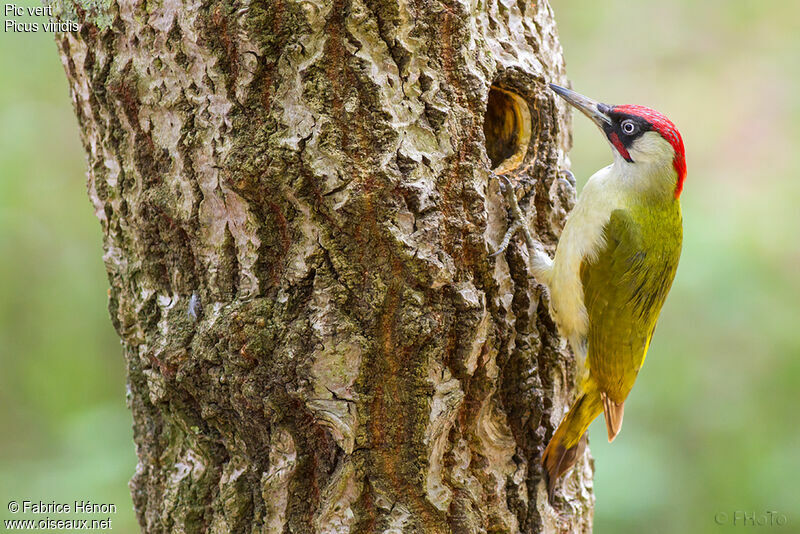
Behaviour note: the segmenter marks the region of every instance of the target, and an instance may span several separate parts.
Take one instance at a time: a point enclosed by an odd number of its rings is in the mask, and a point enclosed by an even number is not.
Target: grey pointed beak
[[[611,106],[598,102],[569,89],[564,88],[554,84],[549,84],[550,88],[569,103],[580,111],[590,119],[602,129],[605,124],[612,124],[612,120],[608,114],[611,110]]]

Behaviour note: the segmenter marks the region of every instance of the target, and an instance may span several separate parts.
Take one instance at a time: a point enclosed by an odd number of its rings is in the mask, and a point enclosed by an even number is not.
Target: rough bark
[[[433,533],[589,531],[592,517],[591,468],[588,454],[560,487],[554,509],[547,503],[539,457],[570,398],[573,362],[547,313],[541,287],[528,276],[525,248],[516,243],[496,259],[490,256],[509,223],[491,167],[513,175],[537,236],[552,249],[574,197],[574,186],[559,176],[568,140],[566,113],[546,88],[546,81],[564,82],[564,68],[551,9],[546,2],[431,0],[163,0],[152,2],[78,0],[61,6],[61,17],[76,17],[81,32],[57,36],[88,158],[88,192],[103,231],[111,318],[123,342],[139,464],[130,485],[140,524],[146,532],[388,532]],[[504,120],[503,94],[525,106]]]

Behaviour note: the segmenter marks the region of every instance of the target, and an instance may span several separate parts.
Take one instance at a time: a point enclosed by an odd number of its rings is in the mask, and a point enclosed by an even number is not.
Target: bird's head
[[[684,147],[680,133],[672,122],[662,114],[647,107],[635,105],[625,105],[611,106],[593,100],[573,91],[550,83],[551,89],[593,121],[604,133],[618,156],[628,165],[641,166],[674,170],[674,194],[676,198],[680,196],[686,174]]]

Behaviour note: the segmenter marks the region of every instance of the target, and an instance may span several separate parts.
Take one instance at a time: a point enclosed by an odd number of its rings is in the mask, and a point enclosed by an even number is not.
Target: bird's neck
[[[616,155],[612,170],[618,179],[619,186],[633,198],[645,203],[672,203],[676,201],[674,192],[677,182],[677,173],[671,163],[655,162],[645,162],[629,163],[620,156]]]

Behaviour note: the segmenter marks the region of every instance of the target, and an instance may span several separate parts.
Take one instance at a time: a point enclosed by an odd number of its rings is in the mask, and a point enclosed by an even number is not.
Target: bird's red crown
[[[657,111],[644,106],[634,105],[620,105],[613,108],[615,112],[623,113],[638,116],[650,123],[654,131],[658,132],[673,148],[675,153],[673,161],[673,165],[677,173],[677,180],[675,192],[675,198],[679,197],[682,191],[687,170],[686,165],[684,147],[683,141],[680,133],[674,124],[665,116]]]

